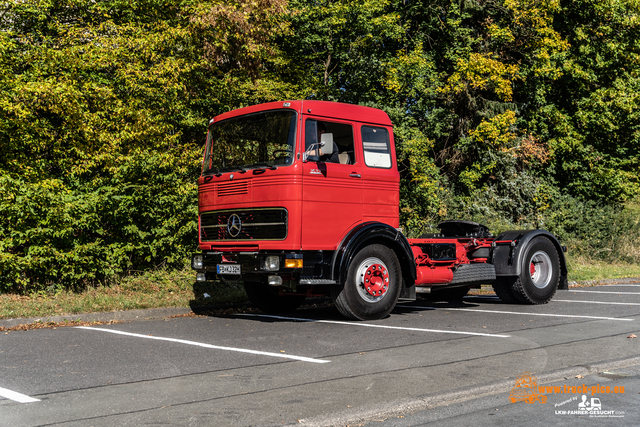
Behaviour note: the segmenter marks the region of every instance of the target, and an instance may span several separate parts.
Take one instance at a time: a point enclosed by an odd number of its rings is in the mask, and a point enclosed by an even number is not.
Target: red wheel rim
[[[530,264],[530,275],[533,277],[535,275],[536,269],[535,265],[532,261]]]
[[[370,296],[378,297],[383,295],[388,290],[389,284],[389,275],[387,269],[383,266],[379,264],[373,264],[366,269],[363,280],[365,289]]]

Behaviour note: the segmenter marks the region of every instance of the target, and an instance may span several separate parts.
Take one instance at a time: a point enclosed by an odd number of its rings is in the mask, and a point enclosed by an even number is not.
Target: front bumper
[[[223,280],[228,281],[248,281],[269,283],[278,286],[274,283],[270,283],[271,276],[278,276],[282,278],[284,284],[290,287],[300,284],[305,285],[334,283],[331,276],[331,263],[333,252],[321,251],[293,252],[220,252],[206,251],[202,253],[194,255],[192,259],[192,267],[197,273],[197,281]],[[227,268],[227,266],[239,266],[239,274],[219,274],[219,266],[223,266],[220,270],[227,271],[238,267]]]

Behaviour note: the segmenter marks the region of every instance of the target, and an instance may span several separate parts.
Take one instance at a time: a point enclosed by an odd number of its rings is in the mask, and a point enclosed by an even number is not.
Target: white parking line
[[[116,330],[101,328],[79,326],[75,328],[93,330],[141,338],[156,340],[173,342],[190,345],[213,349],[246,353],[295,360],[314,363],[328,363],[331,361],[311,358],[307,357],[275,353],[246,349],[211,345],[209,344],[179,339],[153,336],[125,332]]]
[[[639,295],[640,297],[640,293],[636,292],[624,292],[604,291],[598,291],[580,290],[570,289],[569,292],[573,292],[592,293],[612,294]]]
[[[27,403],[36,402],[40,401],[40,400],[17,392],[0,387],[0,397],[1,397],[21,403]]]
[[[510,314],[524,315],[535,316],[558,317],[575,318],[581,318],[595,320],[607,320],[628,321],[632,321],[635,319],[623,318],[597,317],[595,316],[569,315],[556,314],[536,313],[515,312],[507,311],[492,310],[470,309],[460,308],[432,307],[410,306],[403,307],[397,306],[403,308],[408,308],[433,309],[437,310],[460,311],[480,312],[487,313]]]
[[[616,305],[628,305],[626,306],[640,305],[640,303],[636,303],[610,302],[593,301],[575,300],[563,300],[555,299],[552,301],[557,302],[566,302],[587,303],[595,304]]]
[[[352,322],[323,320],[289,317],[271,315],[239,313],[235,316],[256,317],[262,317],[286,320],[292,320],[304,322],[309,322],[326,323],[342,325],[348,325],[365,327],[378,328],[401,330],[425,332],[443,333],[465,335],[483,336],[490,337],[508,338],[510,335],[493,334],[473,332],[455,331],[446,330],[428,329],[418,328],[402,327],[372,324]]]
[[[615,287],[619,286],[634,287],[640,287],[640,284],[608,284],[606,285],[598,285],[601,286],[611,286]]]

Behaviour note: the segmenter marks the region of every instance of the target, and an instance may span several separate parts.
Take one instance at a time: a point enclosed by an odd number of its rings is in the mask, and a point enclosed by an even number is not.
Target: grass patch
[[[219,305],[246,301],[246,295],[240,286],[216,286],[209,284],[207,288],[195,283],[193,270],[188,269],[171,271],[160,270],[124,277],[118,284],[91,288],[79,293],[68,291],[58,291],[54,293],[39,292],[26,295],[0,294],[0,318],[14,318],[37,317],[140,309],[174,307],[188,307],[193,304],[200,305]],[[203,297],[202,292],[207,292],[208,298]]]
[[[617,279],[633,277],[640,277],[640,264],[634,263],[615,262],[596,260],[578,256],[578,257],[567,256],[567,260],[569,281],[597,280],[602,279]]]
[[[109,325],[119,323],[119,321],[96,321],[64,320],[61,322],[42,322],[38,321],[33,323],[23,324],[11,327],[0,327],[0,332],[17,331],[25,331],[29,330],[50,328],[55,329],[59,327],[69,327],[88,326]]]

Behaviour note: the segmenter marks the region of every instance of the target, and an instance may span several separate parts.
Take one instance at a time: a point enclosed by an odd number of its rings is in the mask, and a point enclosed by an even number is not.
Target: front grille
[[[202,213],[200,217],[200,225],[201,241],[246,240],[284,240],[287,235],[287,210],[283,208],[277,208],[275,209],[263,209],[241,210],[218,211]]]

